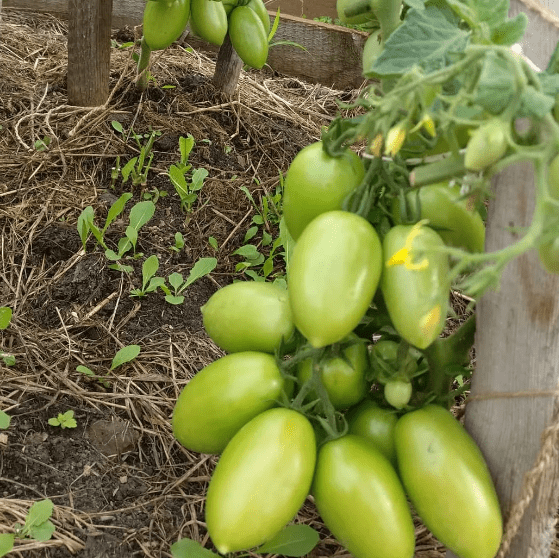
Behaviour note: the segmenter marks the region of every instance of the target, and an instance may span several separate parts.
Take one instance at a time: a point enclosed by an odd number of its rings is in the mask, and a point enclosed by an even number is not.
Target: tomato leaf
[[[209,550],[204,548],[197,542],[187,538],[183,538],[174,543],[170,548],[173,558],[217,558],[218,555]]]
[[[485,58],[482,71],[479,79],[477,89],[476,102],[492,114],[496,115],[501,113],[510,102],[515,91],[515,75],[512,67],[509,61],[493,52],[489,52]]]
[[[272,539],[256,550],[257,553],[266,553],[279,554],[290,557],[301,557],[309,553],[315,547],[319,540],[319,533],[307,525],[290,525],[285,528]]]

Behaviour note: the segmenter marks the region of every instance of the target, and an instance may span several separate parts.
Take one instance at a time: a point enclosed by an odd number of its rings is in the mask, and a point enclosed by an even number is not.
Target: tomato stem
[[[142,37],[140,45],[141,47],[139,59],[138,58],[137,71],[138,77],[136,83],[136,87],[139,91],[143,92],[147,89],[148,81],[148,68],[150,59],[151,51],[150,47],[147,44],[144,37]]]

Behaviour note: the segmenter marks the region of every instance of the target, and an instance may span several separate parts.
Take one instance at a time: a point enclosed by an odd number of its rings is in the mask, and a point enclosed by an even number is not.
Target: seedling
[[[0,430],[9,428],[11,420],[11,416],[6,413],[0,410]]]
[[[155,186],[152,190],[144,192],[142,196],[143,200],[150,200],[154,201],[152,202],[156,204],[160,197],[166,197],[169,193],[165,190],[160,190],[156,187]]]
[[[15,539],[32,539],[38,541],[45,541],[50,540],[55,530],[55,526],[50,520],[53,510],[53,502],[49,499],[45,499],[34,503],[29,510],[23,525],[16,523],[14,526],[14,533],[8,533],[0,534],[0,557],[4,556],[12,551]]]
[[[112,361],[110,369],[111,371],[125,363],[132,361],[139,355],[141,348],[139,345],[129,345],[120,349],[115,355]],[[76,371],[77,371],[87,376],[97,380],[106,388],[110,387],[110,383],[106,380],[104,376],[96,374],[89,368],[83,365],[76,366]]]
[[[181,273],[176,272],[171,274],[168,278],[169,283],[173,289],[172,292],[165,284],[161,288],[166,293],[165,300],[169,303],[175,305],[183,304],[185,297],[181,293],[185,291],[192,283],[210,273],[216,267],[217,263],[216,258],[202,258],[197,261],[191,270],[186,280],[185,281]]]
[[[142,289],[135,289],[131,290],[130,296],[135,297],[144,297],[149,293],[154,291],[165,283],[165,279],[161,277],[154,277],[159,267],[159,261],[157,255],[152,255],[143,262],[142,269]]]
[[[193,137],[189,133],[186,138],[181,136],[179,140],[180,161],[175,165],[171,165],[169,169],[169,178],[181,200],[181,208],[188,213],[192,211],[192,208],[198,197],[198,193],[203,186],[205,178],[208,176],[208,171],[203,168],[194,170],[191,174],[190,181],[188,181],[186,175],[191,171],[192,165],[188,163],[188,159],[195,142]]]
[[[176,231],[175,236],[175,244],[172,246],[170,246],[170,250],[175,251],[173,252],[178,253],[184,248],[185,242],[182,233]]]
[[[12,309],[8,307],[0,307],[0,330],[6,329],[9,325],[11,320],[12,314]],[[13,366],[15,363],[15,357],[0,350],[0,358],[6,366]]]
[[[51,142],[51,138],[45,136],[41,139],[37,139],[34,143],[35,150],[39,152],[47,150]]]
[[[216,251],[217,251],[219,247],[218,244],[217,240],[212,236],[211,235],[208,239],[208,242],[212,248]]]
[[[48,424],[55,427],[59,426],[63,429],[68,428],[74,428],[78,425],[74,417],[74,410],[69,410],[64,413],[58,413],[57,417],[53,417],[48,420]]]

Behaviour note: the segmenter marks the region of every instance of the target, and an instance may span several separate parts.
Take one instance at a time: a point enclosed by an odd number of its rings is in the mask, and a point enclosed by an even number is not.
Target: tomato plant
[[[465,161],[465,167],[469,170],[480,171],[500,160],[506,152],[508,147],[508,140],[509,126],[503,121],[497,118],[495,118],[482,125],[476,130],[473,133],[466,148]]]
[[[205,517],[208,531],[213,542],[220,553],[225,554],[258,546],[273,537],[295,516],[308,494],[313,476],[316,458],[316,445],[314,431],[309,421],[302,415],[293,410],[281,408],[263,412],[243,427],[228,444],[220,459],[211,479],[207,493]]]
[[[288,291],[295,325],[314,347],[319,348],[339,341],[348,335],[357,325],[369,306],[377,288],[381,271],[382,248],[376,230],[363,218],[345,211],[329,211],[318,216],[306,228],[296,244],[288,269]]]
[[[323,148],[323,143],[319,141],[311,144],[302,149],[293,160],[287,172],[285,179],[283,202],[283,213],[286,224],[292,237],[297,240],[307,225],[317,216],[328,211],[342,209],[342,204],[347,195],[354,191],[364,177],[364,166],[359,157],[348,148],[340,157],[333,157],[327,154]]]
[[[415,533],[412,518],[402,486],[394,469],[386,457],[363,437],[348,435],[323,444],[318,453],[312,491],[316,506],[326,526],[355,558],[409,558],[414,555]]]
[[[186,26],[190,16],[190,0],[147,0],[143,14],[143,33],[145,41],[151,50],[161,50],[166,48],[179,38]]]
[[[241,352],[231,354],[216,360],[199,371],[182,390],[175,405],[172,421],[174,435],[181,444],[192,451],[217,454],[222,452],[229,441],[242,426],[262,412],[274,406],[284,390],[291,394],[293,386],[284,380],[273,356],[257,352]]]
[[[406,380],[396,379],[387,382],[384,387],[384,396],[387,402],[393,407],[397,409],[402,409],[407,405],[411,397],[413,388],[411,382]]]
[[[271,353],[278,349],[282,340],[287,341],[295,331],[287,291],[274,283],[246,281],[234,283],[226,286],[215,292],[201,309],[205,329],[214,342],[226,352],[255,351]]]
[[[232,12],[229,17],[229,35],[233,46],[235,50],[244,63],[253,68],[257,69],[261,69],[266,62],[268,55],[268,38],[266,29],[261,17],[255,10],[248,6],[237,6]]]
[[[545,242],[539,246],[538,251],[540,260],[544,268],[551,273],[559,274],[559,233],[552,240]],[[547,170],[547,189],[550,200],[559,202],[559,154],[551,162]],[[552,206],[546,212],[546,216],[553,220],[558,214],[557,206]]]
[[[422,521],[445,546],[462,558],[494,558],[500,544],[502,531],[502,520],[499,504],[490,474],[480,450],[462,426],[449,411],[438,406],[429,405],[404,415],[398,422],[395,429],[395,441],[399,473],[407,493]]]

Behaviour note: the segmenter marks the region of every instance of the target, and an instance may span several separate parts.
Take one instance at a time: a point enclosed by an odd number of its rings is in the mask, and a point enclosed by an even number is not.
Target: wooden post
[[[239,77],[243,66],[243,62],[233,47],[228,33],[227,33],[218,53],[215,70],[212,82],[217,89],[226,96],[232,96],[237,86]]]
[[[68,63],[67,90],[69,104],[79,106],[100,106],[107,100],[109,92],[110,47],[112,0],[90,0],[86,2],[79,0],[69,0]]]

